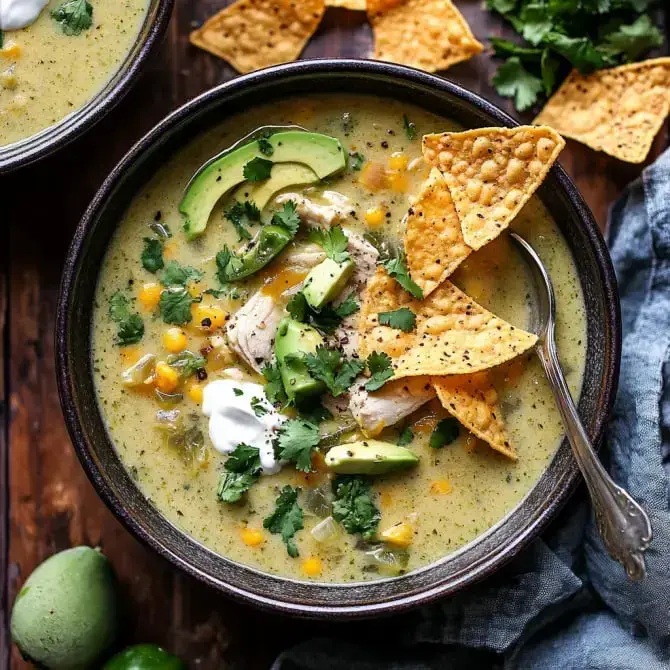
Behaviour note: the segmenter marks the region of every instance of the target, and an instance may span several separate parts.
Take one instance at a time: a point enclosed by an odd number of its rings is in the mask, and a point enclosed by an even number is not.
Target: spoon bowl
[[[588,488],[594,508],[596,520],[603,543],[610,556],[622,564],[631,580],[641,580],[646,574],[644,554],[652,539],[652,529],[648,515],[626,490],[615,483],[601,464],[584,428],[569,390],[560,364],[555,341],[555,321],[556,317],[555,296],[551,279],[540,258],[531,245],[522,236],[512,232],[511,236],[531,270],[536,288],[536,304],[531,316],[531,328],[538,337],[536,351],[549,381],[566,431],[566,435]]]

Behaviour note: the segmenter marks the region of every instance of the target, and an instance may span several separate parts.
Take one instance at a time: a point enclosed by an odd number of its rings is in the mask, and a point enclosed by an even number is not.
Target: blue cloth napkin
[[[374,622],[349,624],[334,628],[332,637],[308,641],[279,655],[272,670],[414,670],[469,668],[547,669],[659,670],[670,668],[670,357],[670,149],[633,184],[611,210],[608,241],[618,276],[623,318],[623,352],[620,383],[614,412],[601,454],[615,480],[629,490],[649,511],[655,536],[646,556],[648,576],[640,583],[629,582],[622,567],[610,558],[603,546],[584,492],[574,498],[542,537],[491,578],[444,601],[409,614]]]

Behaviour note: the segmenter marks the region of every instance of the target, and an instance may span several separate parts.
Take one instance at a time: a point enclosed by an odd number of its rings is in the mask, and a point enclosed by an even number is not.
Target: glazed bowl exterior
[[[348,618],[394,612],[446,596],[494,572],[532,540],[563,505],[580,476],[569,446],[564,440],[545,473],[515,510],[470,544],[435,563],[397,578],[351,584],[326,584],[298,581],[267,574],[216,554],[173,526],[143,495],[122,464],[107,433],[97,402],[91,368],[91,319],[96,280],[108,244],[123,213],[144,183],[179,149],[201,132],[250,106],[285,97],[326,92],[370,94],[404,100],[450,118],[466,127],[517,125],[515,121],[492,104],[446,80],[409,68],[375,61],[318,60],[279,66],[238,78],[201,95],[167,117],[133,147],[104,182],[79,224],[67,259],[61,287],[57,323],[57,370],[62,407],[75,449],[98,494],[133,534],[181,569],[226,594],[266,608],[308,617]],[[538,193],[558,224],[575,258],[586,305],[588,338],[585,375],[578,407],[590,438],[598,444],[615,398],[620,358],[620,314],[614,273],[605,243],[586,204],[562,168],[555,165]]]
[[[147,14],[133,45],[116,72],[98,93],[81,108],[70,114],[57,123],[31,136],[10,144],[0,147],[0,175],[7,173],[35,162],[57,151],[84,133],[104,117],[124,96],[138,77],[151,52],[166,31],[172,11],[174,0],[149,0]]]

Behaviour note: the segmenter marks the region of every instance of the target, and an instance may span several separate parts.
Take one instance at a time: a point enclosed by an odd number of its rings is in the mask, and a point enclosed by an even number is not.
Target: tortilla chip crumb
[[[438,168],[444,175],[460,220],[465,243],[476,250],[493,240],[507,227],[543,181],[565,144],[563,139],[554,129],[547,127],[520,126],[515,128],[481,128],[463,132],[426,135],[423,139],[423,154],[428,163]]]
[[[360,355],[366,358],[372,351],[384,352],[391,357],[395,378],[424,375],[470,374],[496,366],[523,353],[536,343],[537,337],[502,320],[475,302],[447,279],[423,301],[413,299],[383,268],[378,268],[376,274],[369,280],[362,302],[358,325],[361,338]],[[402,307],[408,307],[416,315],[416,325],[412,331],[406,332],[379,324],[378,312],[393,311]]]
[[[416,200],[407,213],[404,245],[410,277],[422,288],[425,297],[438,287],[470,254],[473,250],[464,242],[460,221],[448,188],[443,176],[437,169],[433,169]]]
[[[238,0],[212,17],[190,35],[191,43],[227,61],[239,72],[246,73],[269,66],[297,59],[311,37],[317,29],[325,11],[324,0],[244,0]]]
[[[670,110],[670,58],[665,57],[598,71],[585,76],[574,70],[547,103],[533,123],[550,125],[565,136],[576,140],[598,151],[602,151],[620,160],[637,164],[645,160],[654,140]]]
[[[482,51],[484,46],[476,39],[464,18],[450,0],[367,0],[367,11],[373,30],[375,41],[374,58],[409,65],[430,72],[446,69],[456,63],[466,60]]]
[[[365,11],[366,9],[366,0],[325,0],[326,6],[338,7],[352,10]]]
[[[489,444],[492,448],[513,460],[518,460],[518,455],[510,440],[498,401],[498,395],[487,372],[481,372],[473,375],[461,375],[445,377],[433,377],[431,381],[444,408],[451,414],[469,431]]]

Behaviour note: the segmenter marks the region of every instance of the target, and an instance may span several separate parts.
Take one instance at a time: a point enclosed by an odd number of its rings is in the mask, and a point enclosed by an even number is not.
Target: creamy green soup
[[[132,46],[147,12],[148,0],[92,0],[90,18],[82,0],[50,0],[33,23],[21,29],[0,31],[2,42],[0,49],[0,146],[8,145],[31,136],[57,123],[86,104],[114,74]],[[18,6],[22,0],[11,0]],[[38,0],[23,0],[28,4]]]
[[[561,422],[540,366],[531,352],[493,371],[493,377],[510,438],[518,453],[518,461],[509,460],[453,422],[434,398],[381,432],[376,439],[409,449],[419,464],[391,474],[351,476],[361,494],[364,533],[342,513],[352,508],[323,459],[331,446],[366,439],[348,409],[348,392],[334,400],[326,394],[323,401],[334,416],[319,423],[321,443],[311,454],[312,472],[301,472],[292,461],[273,474],[257,475],[237,502],[227,502],[231,488],[221,491],[232,456],[218,452],[209,434],[216,435],[202,409],[214,383],[231,380],[240,387],[228,400],[232,404],[244,401],[249,383],[265,384],[267,380],[253,368],[274,362],[247,360],[234,349],[230,327],[250,328],[249,346],[265,337],[264,329],[277,327],[270,317],[252,323],[244,308],[268,296],[282,315],[306,276],[305,258],[316,251],[307,234],[311,219],[336,211],[339,225],[351,239],[371,241],[384,253],[402,246],[403,218],[429,170],[421,158],[421,134],[457,129],[454,123],[403,103],[363,96],[322,96],[288,100],[244,112],[196,140],[166,163],[134,199],[113,237],[98,280],[93,325],[93,367],[100,408],[122,461],[145,495],[172,523],[214,551],[233,560],[277,575],[328,582],[348,582],[401,574],[428,564],[471,542],[515,509],[548,465],[562,438]],[[231,215],[231,196],[223,197],[209,217],[205,233],[189,241],[178,207],[191,176],[207,160],[259,126],[296,125],[340,140],[349,157],[346,170],[317,184],[289,187],[262,211],[266,225],[274,213],[303,197],[312,210],[300,210],[300,232],[274,261],[246,279],[224,285],[217,278],[217,255],[226,246],[235,251],[245,244],[243,228],[255,237],[260,225],[239,209]],[[533,198],[511,225],[535,246],[550,272],[557,292],[559,349],[572,393],[578,395],[583,374],[586,339],[584,305],[576,271],[565,241],[539,199]],[[531,288],[520,260],[505,234],[469,257],[450,279],[480,304],[518,327],[527,327]],[[177,293],[193,316],[191,322],[175,326],[172,307]],[[261,398],[250,399],[269,424],[277,419]],[[288,541],[277,531],[283,522],[290,528]],[[237,440],[232,430],[216,439]],[[239,435],[246,434],[247,424],[240,423]],[[352,342],[338,341],[345,352]],[[435,440],[440,427],[448,432]],[[295,409],[283,410],[295,419]]]

